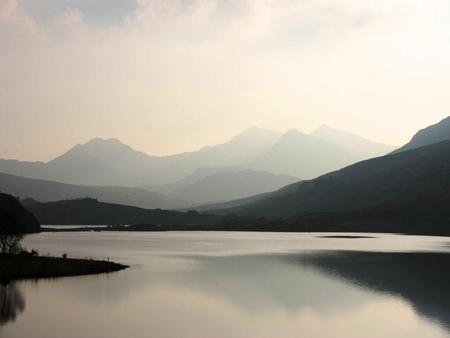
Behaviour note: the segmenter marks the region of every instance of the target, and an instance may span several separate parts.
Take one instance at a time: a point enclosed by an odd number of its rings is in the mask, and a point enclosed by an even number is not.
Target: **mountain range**
[[[449,118],[441,122],[422,130],[413,137],[412,141],[399,151],[389,155],[360,162],[340,170],[326,174],[315,179],[292,184],[275,192],[233,202],[213,205],[208,209],[212,212],[259,217],[263,216],[273,218],[279,217],[303,219],[307,221],[320,220],[324,222],[373,221],[403,223],[445,223],[450,221],[450,209],[448,205],[450,201],[450,129]]]
[[[132,203],[137,191],[152,197],[161,195],[172,200],[183,194],[193,201],[214,200],[220,190],[222,199],[236,195],[235,189],[242,191],[256,189],[260,182],[273,183],[272,188],[290,181],[297,181],[273,192],[264,192],[242,198],[198,207],[198,211],[209,211],[203,215],[193,211],[182,213],[157,209],[150,210],[89,199],[70,200],[42,203],[29,198],[23,201],[43,223],[86,224],[94,222],[112,224],[141,223],[164,224],[164,229],[183,229],[184,224],[199,230],[210,223],[209,229],[217,229],[289,231],[311,230],[390,231],[418,233],[450,234],[450,209],[448,205],[450,198],[450,125],[448,118],[439,123],[419,131],[408,144],[396,151],[351,165],[309,180],[298,181],[294,176],[277,176],[275,181],[275,174],[242,169],[234,166],[201,168],[175,183],[142,188],[98,187],[73,185],[22,178],[4,174],[0,175],[0,188],[18,191],[23,188],[25,197],[34,185],[36,195],[27,197],[43,199],[46,193],[55,196],[62,191],[70,191],[89,196],[113,192],[128,191],[134,196],[127,203]],[[290,143],[322,147],[323,155],[331,157],[334,153],[329,151],[328,144],[332,145],[337,153],[337,145],[313,135],[306,135],[294,130],[285,134],[264,154],[253,158],[253,164],[274,149]],[[355,156],[360,146],[354,144],[355,137],[323,127],[313,134],[322,134],[323,138],[336,134],[341,136],[340,146],[348,142],[346,153]],[[309,161],[315,159],[312,154],[304,157]],[[240,190],[239,187],[248,183],[247,188]],[[154,189],[160,192],[150,192],[144,189]],[[308,153],[302,148],[303,155]],[[102,199],[109,197],[103,194]],[[349,148],[353,143],[353,151]]]
[[[90,197],[109,203],[114,203],[146,208],[157,208],[170,209],[186,207],[190,205],[187,201],[167,196],[165,194],[154,192],[139,188],[127,187],[74,185],[44,180],[33,179],[0,173],[0,191],[8,193],[18,197],[22,199],[29,198],[42,202],[48,202],[60,200],[66,200]]]
[[[238,135],[226,143],[211,147],[206,147],[197,151],[167,156],[151,156],[135,150],[116,139],[105,139],[95,138],[82,145],[78,144],[62,155],[46,163],[40,162],[27,162],[12,160],[0,160],[0,172],[20,176],[73,184],[108,186],[140,186],[171,183],[181,179],[193,173],[196,169],[204,167],[225,167],[238,165],[249,159],[255,158],[261,153],[270,148],[279,136],[279,132],[255,128],[251,128]]]
[[[351,134],[323,127],[311,134],[305,134],[296,130],[291,130],[283,134],[275,131],[258,128],[250,128],[223,144],[203,148],[197,151],[168,156],[150,156],[142,152],[137,151],[115,139],[104,140],[97,138],[81,145],[77,145],[62,155],[48,162],[29,162],[13,160],[0,160],[0,172],[23,177],[80,185],[117,186],[149,186],[170,184],[183,179],[202,168],[217,168],[217,171],[226,171],[231,167],[241,171],[247,169],[297,177],[301,179],[311,178],[364,159],[382,155],[394,150],[394,147],[377,144]]]

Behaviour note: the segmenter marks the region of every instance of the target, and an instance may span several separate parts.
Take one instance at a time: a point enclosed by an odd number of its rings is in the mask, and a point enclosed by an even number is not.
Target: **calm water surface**
[[[324,337],[363,338],[404,337],[431,338],[450,337],[450,238],[371,234],[375,238],[324,238],[322,234],[300,234],[201,232],[142,233],[108,232],[74,233],[45,233],[28,236],[24,243],[28,249],[37,248],[41,254],[60,255],[67,252],[70,257],[107,258],[130,265],[130,269],[112,274],[33,281],[23,281],[0,288],[0,338],[56,338],[87,337],[92,338],[157,337],[224,337],[237,338],[292,337],[313,338]]]

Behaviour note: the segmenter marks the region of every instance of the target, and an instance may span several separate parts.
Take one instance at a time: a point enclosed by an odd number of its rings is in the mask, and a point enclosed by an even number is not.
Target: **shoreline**
[[[132,225],[128,226],[120,225],[106,226],[99,226],[67,225],[67,229],[62,226],[58,228],[41,227],[41,232],[139,232],[162,232],[185,231],[214,231],[241,232],[261,232],[284,233],[377,233],[411,235],[434,236],[450,237],[450,229],[443,229],[440,231],[433,231],[433,229],[425,229],[421,227],[412,231],[403,228],[397,229],[392,229],[390,225],[383,225],[377,224],[362,226],[337,225],[331,224],[330,225],[312,226],[293,226],[289,225],[273,226],[261,226],[257,225],[253,226],[238,225],[234,226],[166,226],[144,225]]]
[[[85,259],[65,258],[41,256],[15,255],[0,255],[0,284],[7,284],[11,281],[29,279],[56,278],[60,277],[79,276],[114,272],[123,270],[129,267],[118,263],[107,261]]]

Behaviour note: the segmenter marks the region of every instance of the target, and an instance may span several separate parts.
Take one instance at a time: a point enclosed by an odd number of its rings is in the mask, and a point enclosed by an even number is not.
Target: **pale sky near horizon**
[[[450,0],[120,0],[0,0],[0,157],[27,160],[49,160],[77,144],[95,137],[116,138],[138,150],[157,155],[194,150],[206,145],[224,142],[250,126],[255,126],[282,131],[294,128],[308,132],[323,124],[358,134],[372,140],[395,145],[404,144],[419,129],[437,122],[450,114]]]

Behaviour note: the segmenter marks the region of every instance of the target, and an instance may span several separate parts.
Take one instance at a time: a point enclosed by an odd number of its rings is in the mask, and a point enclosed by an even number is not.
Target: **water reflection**
[[[106,257],[131,265],[130,269],[115,274],[41,280],[37,283],[22,281],[17,283],[26,296],[27,308],[18,321],[0,327],[1,338],[68,338],[91,337],[101,338],[144,337],[196,337],[244,338],[301,337],[365,338],[370,337],[447,338],[449,319],[449,253],[410,253],[410,249],[424,250],[443,247],[443,238],[384,236],[374,239],[317,238],[313,235],[303,234],[177,233],[106,234],[67,234],[41,234],[28,243],[31,247],[56,253],[69,248],[71,255]],[[358,252],[366,249],[386,252]]]
[[[18,315],[25,310],[25,301],[23,295],[14,283],[11,283],[6,285],[0,285],[0,326],[5,325],[6,323],[15,321]]]
[[[448,330],[450,329],[450,255],[446,253],[406,253],[353,252],[341,252],[304,255],[290,255],[286,257],[288,261],[299,263],[304,266],[309,266],[352,283],[378,291],[399,296],[411,303],[416,312],[421,315],[439,322]]]
[[[375,299],[374,293],[385,293],[394,297],[399,297],[410,303],[415,312],[423,317],[440,323],[445,329],[450,330],[450,263],[449,253],[375,252],[364,252],[350,251],[334,252],[325,252],[285,254],[225,256],[198,256],[190,257],[201,263],[195,270],[171,274],[157,279],[161,285],[172,285],[173,281],[182,280],[184,287],[193,288],[225,298],[251,314],[263,312],[269,312],[275,308],[281,308],[292,313],[308,309],[312,309],[326,315],[353,308],[361,308]],[[292,269],[293,262],[299,269]]]
[[[365,290],[361,290],[343,281],[334,279],[309,269],[295,269],[285,260],[286,256],[282,254],[260,254],[256,255],[214,256],[188,256],[198,263],[195,269],[168,274],[155,278],[153,283],[161,285],[179,287],[181,280],[183,287],[197,290],[207,294],[225,299],[250,315],[269,313],[275,309],[281,309],[286,312],[295,313],[307,309],[312,309],[323,314],[330,314],[343,309],[355,308],[372,300],[372,295]]]

